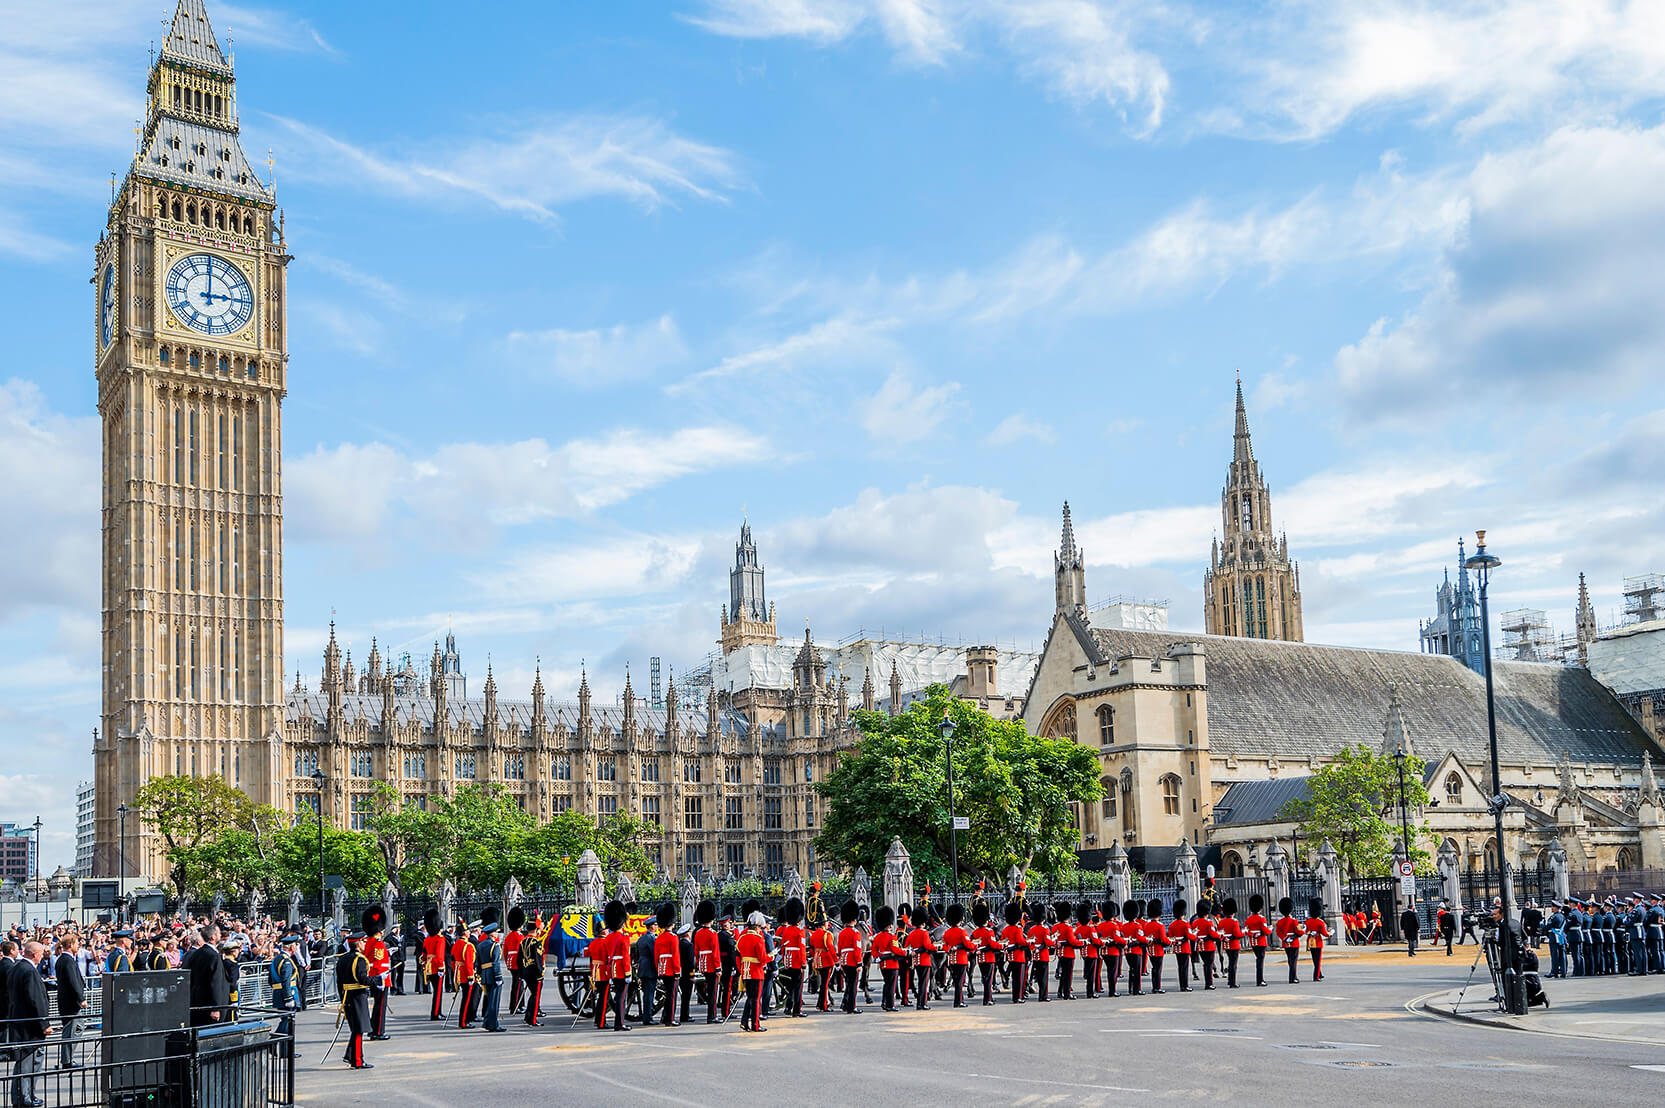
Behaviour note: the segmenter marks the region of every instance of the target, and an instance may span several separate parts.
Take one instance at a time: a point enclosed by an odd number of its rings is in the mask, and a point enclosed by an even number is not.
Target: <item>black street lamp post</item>
[[[1515,968],[1515,940],[1512,928],[1512,896],[1506,870],[1503,812],[1508,802],[1501,783],[1495,708],[1494,669],[1489,633],[1488,587],[1490,573],[1502,563],[1485,548],[1485,530],[1479,530],[1475,553],[1465,561],[1465,567],[1477,573],[1480,594],[1490,760],[1493,794],[1489,802],[1494,819],[1497,870],[1499,875],[1502,913],[1499,940],[1503,965],[1501,976],[1505,1010],[1511,1014],[1525,1014],[1526,1010],[1521,980]]]
[[[939,729],[945,745],[945,758],[949,796],[950,834],[950,858],[953,902],[957,904],[958,896],[957,840],[957,822],[955,814],[955,793],[952,760],[952,737],[956,726],[945,708],[945,713],[939,725]]]
[[[33,826],[35,838],[34,862],[32,880],[33,889],[37,900],[40,899],[39,892],[40,857],[41,851],[40,841],[43,823],[41,818],[38,814]]]
[[[315,787],[317,797],[318,845],[318,867],[320,887],[320,916],[327,914],[325,887],[324,838],[323,806],[325,777],[320,770],[315,769],[311,775],[311,779]]]
[[[125,922],[126,914],[125,875],[125,819],[129,810],[127,804],[123,803],[117,807],[118,823],[118,893],[117,898],[118,918]]]
[[[1403,848],[1407,861],[1411,858],[1410,829],[1408,814],[1406,784],[1406,764],[1409,756],[1402,742],[1397,748],[1393,756],[1398,771],[1399,785],[1399,793]]]

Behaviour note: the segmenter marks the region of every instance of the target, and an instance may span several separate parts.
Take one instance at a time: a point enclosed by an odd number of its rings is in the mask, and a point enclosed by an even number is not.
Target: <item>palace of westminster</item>
[[[1120,842],[1140,867],[1160,871],[1181,841],[1194,842],[1229,873],[1256,866],[1262,846],[1288,833],[1276,809],[1345,744],[1409,750],[1427,763],[1431,828],[1468,866],[1490,853],[1483,660],[1467,633],[1479,628],[1466,571],[1444,585],[1421,653],[1318,646],[1304,643],[1299,570],[1277,532],[1238,385],[1233,453],[1222,495],[1222,529],[1203,579],[1205,634],[1169,632],[1165,606],[1133,602],[1087,605],[1084,561],[1065,505],[1049,634],[1039,653],[858,638],[833,647],[780,638],[750,526],[742,526],[713,656],[669,682],[661,699],[639,700],[629,682],[619,704],[593,704],[586,677],[571,700],[552,698],[537,675],[526,699],[501,696],[489,666],[479,695],[471,698],[454,639],[436,646],[424,672],[372,650],[358,670],[330,634],[315,691],[283,674],[281,411],[287,383],[286,242],[274,192],[253,173],[240,146],[235,75],[199,0],[182,0],[147,81],[148,112],[134,162],[112,205],[95,255],[95,348],[103,458],[103,707],[95,744],[94,871],[160,873],[160,842],[133,827],[119,852],[117,809],[157,774],[219,774],[257,802],[354,828],[367,825],[375,783],[388,782],[413,805],[469,782],[496,782],[541,818],[574,809],[600,820],[626,812],[660,829],[648,851],[664,871],[818,872],[814,842],[825,808],[814,787],[858,739],[851,710],[902,711],[934,683],[998,716],[1091,746],[1102,761],[1104,799],[1077,813],[1084,865]],[[1528,864],[1562,848],[1578,870],[1665,866],[1665,810],[1652,770],[1665,718],[1665,620],[1597,635],[1582,598],[1578,662],[1497,661],[1508,858]]]

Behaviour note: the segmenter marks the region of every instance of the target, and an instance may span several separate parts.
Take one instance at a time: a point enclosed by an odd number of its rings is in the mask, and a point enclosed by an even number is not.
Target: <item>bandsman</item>
[[[459,1029],[466,1029],[471,1026],[477,1009],[479,992],[479,981],[476,970],[476,951],[474,940],[477,936],[470,936],[468,929],[459,927],[461,933],[451,946],[451,958],[458,985],[457,1003]]]
[[[1168,940],[1174,954],[1180,993],[1192,991],[1189,983],[1191,964],[1195,939],[1193,925],[1185,916],[1186,904],[1183,899],[1176,899],[1172,905],[1173,920],[1167,925]],[[1198,917],[1203,916],[1199,910]]]
[[[1249,904],[1250,913],[1245,922],[1244,929],[1254,955],[1256,983],[1257,987],[1265,987],[1264,966],[1269,940],[1273,933],[1271,925],[1263,914],[1264,899],[1258,892],[1250,895]]]
[[[1039,1003],[1049,1002],[1049,978],[1051,958],[1054,942],[1052,934],[1056,921],[1056,911],[1050,906],[1030,906],[1030,926],[1027,933],[1032,976],[1037,985]]]
[[[945,957],[953,988],[953,1008],[962,1008],[968,1006],[965,996],[965,986],[972,956],[979,948],[979,944],[973,940],[963,927],[965,912],[964,907],[955,902],[947,908],[945,919],[946,924],[940,944]]]
[[[347,947],[338,959],[336,972],[340,998],[337,1026],[344,1017],[348,1025],[349,1037],[343,1060],[353,1068],[374,1068],[364,1059],[363,1040],[370,1024],[369,996],[371,975],[368,961],[357,948],[360,933],[349,931],[343,936]]]
[[[717,1023],[721,1008],[721,1002],[718,975],[721,966],[718,933],[712,925],[716,915],[716,906],[710,899],[703,899],[696,905],[694,916],[693,952],[696,972],[701,976],[706,992],[708,1024]]]
[[[1275,931],[1278,942],[1284,952],[1287,962],[1289,983],[1298,983],[1298,963],[1302,930],[1300,922],[1293,917],[1294,907],[1292,898],[1286,896],[1280,899],[1278,909],[1280,917],[1275,926]]]
[[[1076,930],[1071,921],[1072,905],[1066,901],[1059,901],[1052,908],[1057,921],[1052,927],[1052,937],[1059,960],[1057,996],[1059,1000],[1072,1000],[1076,962],[1080,944]]]
[[[864,951],[861,935],[855,926],[859,913],[855,900],[847,900],[841,908],[840,916],[844,925],[838,934],[837,951],[840,964],[844,971],[844,995],[842,1009],[846,1014],[859,1014],[862,1010],[856,1007],[855,998]]]
[[[374,1042],[391,1038],[385,1031],[388,1005],[388,993],[391,986],[391,956],[388,946],[380,937],[386,925],[386,915],[381,906],[375,905],[365,910],[361,917],[362,940],[361,951],[369,965],[371,1006],[370,1037]]]
[[[781,924],[776,933],[781,965],[780,972],[786,985],[787,995],[785,1016],[792,1018],[803,1018],[802,999],[808,948],[807,936],[802,924],[805,906],[794,897],[787,900],[781,911]]]
[[[1121,970],[1124,942],[1119,907],[1113,899],[1106,899],[1101,905],[1100,933],[1103,939],[1103,966],[1108,997],[1116,997]]]
[[[1321,963],[1325,940],[1330,934],[1330,930],[1322,916],[1323,904],[1320,899],[1314,898],[1309,903],[1309,913],[1303,927],[1306,938],[1306,943],[1312,959],[1314,981],[1322,981],[1322,967]]]
[[[1223,948],[1228,989],[1237,989],[1237,971],[1245,933],[1244,925],[1237,920],[1238,906],[1234,897],[1226,897],[1222,905],[1222,914],[1216,925]]]
[[[681,1021],[677,1017],[677,996],[682,973],[680,942],[674,930],[677,908],[666,902],[657,911],[655,919],[659,932],[654,939],[654,961],[660,1001],[663,1007],[662,1024],[666,1027],[677,1027]],[[652,999],[643,997],[644,1013],[652,1013]]]
[[[1161,921],[1162,905],[1160,900],[1152,899],[1147,903],[1147,921],[1145,926],[1147,941],[1147,955],[1151,964],[1152,993],[1163,993],[1162,980],[1163,963],[1167,948],[1167,932]]]
[[[443,1021],[443,1002],[448,946],[438,910],[431,908],[424,914],[421,970],[426,987],[432,994],[430,1021]]]

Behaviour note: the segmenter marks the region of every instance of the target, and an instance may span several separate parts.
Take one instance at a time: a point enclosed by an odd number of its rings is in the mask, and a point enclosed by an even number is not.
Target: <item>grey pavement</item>
[[[1551,1005],[1546,1009],[1538,1006],[1525,1016],[1505,1015],[1491,999],[1493,992],[1489,977],[1476,973],[1476,984],[1466,990],[1453,989],[1422,999],[1423,1008],[1513,1030],[1631,1042],[1665,1047],[1665,974],[1632,977],[1626,975],[1548,980],[1543,983]]]
[[[1111,1104],[1136,1098],[1179,1097],[1278,1105],[1391,1104],[1520,1104],[1557,1089],[1610,1104],[1658,1104],[1665,1095],[1665,1053],[1652,1043],[1533,1034],[1427,1014],[1414,1002],[1462,986],[1470,960],[1371,954],[1331,961],[1323,981],[1284,985],[1280,966],[1267,988],[1167,994],[957,1010],[936,1002],[928,1012],[825,1014],[768,1020],[762,1036],[697,1021],[681,1028],[599,1033],[556,1012],[560,1002],[546,990],[547,1026],[533,1030],[514,1020],[506,1035],[429,1024],[424,996],[395,997],[390,1041],[365,1044],[373,1070],[354,1071],[321,1053],[333,1030],[331,1013],[308,1012],[299,1025],[298,1100],[311,1105],[893,1104]],[[1550,984],[1552,998],[1583,1018],[1601,1018],[1603,997]],[[1614,979],[1613,1004],[1646,1023],[1642,996],[1622,994],[1623,979]],[[1490,996],[1482,965],[1473,987]],[[1654,1019],[1665,1021],[1655,992]]]

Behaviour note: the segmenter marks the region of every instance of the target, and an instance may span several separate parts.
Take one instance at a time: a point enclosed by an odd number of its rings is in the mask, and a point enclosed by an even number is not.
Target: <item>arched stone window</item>
[[[1623,847],[1615,854],[1615,868],[1620,871],[1629,871],[1636,868],[1635,856],[1629,847]]]
[[[1049,714],[1041,729],[1044,736],[1052,738],[1066,738],[1074,741],[1077,735],[1076,716],[1074,702],[1067,699]]]
[[[176,221],[182,220],[182,210],[181,201],[176,197],[172,203],[172,218]]]
[[[1162,776],[1159,783],[1162,791],[1164,813],[1168,815],[1179,815],[1181,811],[1180,794],[1181,781],[1177,775],[1170,774]]]
[[[1107,776],[1101,779],[1102,796],[1101,801],[1101,817],[1106,821],[1114,820],[1117,815],[1117,785],[1114,780]]]
[[[1222,858],[1222,864],[1225,878],[1236,878],[1244,876],[1244,865],[1241,855],[1234,851],[1226,851]]]
[[[1131,832],[1135,830],[1135,806],[1133,800],[1134,779],[1130,769],[1124,768],[1120,775],[1120,789],[1121,819],[1124,832]]]
[[[1462,801],[1462,779],[1460,774],[1452,772],[1445,778],[1444,787],[1447,802],[1459,805]]]
[[[1098,708],[1096,713],[1098,721],[1100,745],[1105,746],[1114,745],[1115,740],[1114,729],[1114,708],[1109,705],[1103,705]]]
[[[187,222],[194,225],[197,221],[197,210],[194,202],[188,202],[185,209]]]

